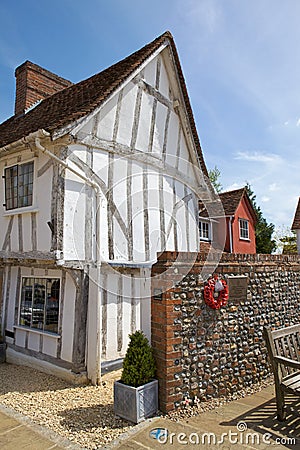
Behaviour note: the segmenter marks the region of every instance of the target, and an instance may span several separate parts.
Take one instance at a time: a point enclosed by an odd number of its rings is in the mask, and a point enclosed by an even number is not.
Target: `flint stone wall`
[[[152,274],[152,344],[158,368],[160,406],[161,410],[167,412],[181,405],[185,397],[193,399],[197,396],[202,402],[218,397],[228,397],[267,378],[271,373],[262,332],[264,326],[268,325],[274,328],[296,324],[300,322],[300,255],[223,255],[216,268],[211,264],[212,270],[226,277],[246,276],[248,280],[247,294],[244,299],[235,300],[229,295],[227,306],[219,310],[211,310],[203,301],[203,285],[202,271],[207,255],[199,254],[165,252],[160,256]]]

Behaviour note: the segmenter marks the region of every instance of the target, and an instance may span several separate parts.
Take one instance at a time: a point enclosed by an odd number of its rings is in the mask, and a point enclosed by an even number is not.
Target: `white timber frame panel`
[[[182,119],[183,113],[173,106],[175,99],[179,96],[169,78],[170,64],[166,66],[165,61],[168,57],[166,52],[164,57],[160,54],[150,61],[134,79],[130,81],[101,108],[77,133],[77,144],[69,147],[69,160],[87,174],[92,173],[102,192],[101,213],[101,254],[104,261],[131,261],[136,262],[155,261],[157,253],[164,250],[199,251],[199,239],[196,192],[201,176],[196,155]],[[69,172],[66,176],[65,193],[65,234],[64,259],[69,260],[90,260],[95,253],[95,248],[87,248],[87,241],[93,246],[93,240],[89,238],[94,231],[90,225],[88,236],[85,218],[92,224],[93,216],[94,193],[89,188],[89,197],[83,183]],[[88,160],[88,152],[92,153]]]
[[[207,196],[207,189],[195,150],[181,93],[173,67],[170,53],[167,47],[162,53],[156,55],[130,80],[73,133],[76,143],[69,146],[67,159],[87,176],[91,176],[101,189],[100,220],[100,250],[102,261],[112,264],[151,264],[156,261],[157,253],[167,250],[198,252],[199,248],[198,207],[198,195],[202,188]],[[145,275],[150,276],[149,269],[144,269],[144,277],[134,271],[129,276],[119,272],[106,272],[102,268],[101,291],[101,351],[103,360],[114,360],[124,355],[128,342],[128,334],[141,327],[150,339],[150,308],[151,286]],[[92,261],[96,254],[95,243],[95,190],[87,188],[81,180],[67,171],[65,187],[64,228],[64,260]],[[88,372],[92,373],[94,369],[92,359],[96,351],[93,337],[96,329],[94,304],[90,301],[88,316]],[[91,282],[89,297],[95,297],[97,289],[96,283]]]

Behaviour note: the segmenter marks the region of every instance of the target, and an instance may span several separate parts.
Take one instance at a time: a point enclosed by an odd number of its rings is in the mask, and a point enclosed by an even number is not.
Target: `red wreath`
[[[215,309],[219,309],[224,306],[226,306],[229,296],[229,291],[228,286],[225,280],[217,277],[213,277],[208,280],[207,283],[204,288],[204,300],[205,302],[210,308]],[[215,285],[218,280],[222,283],[223,287],[223,289],[218,292],[215,291]]]

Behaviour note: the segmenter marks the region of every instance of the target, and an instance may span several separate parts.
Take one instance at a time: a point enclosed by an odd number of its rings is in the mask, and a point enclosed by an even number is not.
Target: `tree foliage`
[[[296,233],[295,231],[291,231],[289,227],[283,225],[275,229],[274,238],[276,242],[277,249],[277,253],[292,254],[297,254],[297,238]]]
[[[124,384],[136,387],[140,386],[149,382],[154,378],[156,370],[155,362],[152,350],[148,340],[141,331],[137,331],[129,336],[130,340],[123,363],[123,369],[121,379]]]
[[[209,177],[210,180],[215,189],[216,192],[219,193],[222,191],[222,185],[219,180],[221,173],[219,169],[215,165],[214,169],[210,169],[208,173]]]
[[[276,242],[272,237],[274,230],[275,226],[271,223],[267,223],[266,219],[264,218],[260,207],[256,203],[256,197],[253,192],[249,183],[247,183],[246,187],[248,195],[251,201],[257,216],[257,222],[255,227],[256,243],[256,252],[263,254],[270,254],[275,251],[276,247]]]

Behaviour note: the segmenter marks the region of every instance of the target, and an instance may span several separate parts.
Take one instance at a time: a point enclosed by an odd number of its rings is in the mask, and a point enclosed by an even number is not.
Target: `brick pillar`
[[[152,335],[151,340],[152,345],[157,366],[157,377],[159,381],[159,407],[162,412],[169,412],[175,408],[175,403],[182,401],[182,395],[176,392],[176,386],[180,387],[182,382],[179,376],[182,371],[182,342],[181,331],[182,327],[181,320],[182,315],[181,308],[182,299],[176,295],[177,289],[172,286],[171,280],[166,279],[162,273],[159,278],[155,277],[161,271],[165,270],[165,266],[157,263],[154,268],[155,273],[153,273],[151,307],[151,331]]]

